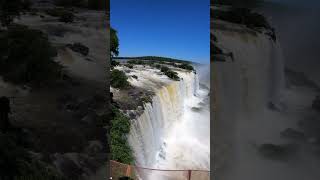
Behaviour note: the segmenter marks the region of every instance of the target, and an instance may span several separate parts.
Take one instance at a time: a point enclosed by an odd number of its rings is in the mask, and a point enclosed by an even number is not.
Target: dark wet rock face
[[[48,26],[47,24],[45,28],[44,26],[44,28],[49,35],[60,37],[65,37],[63,36],[67,33],[79,33],[82,31],[77,31],[69,27],[60,25],[59,26],[55,25],[52,25],[48,24]]]
[[[70,111],[77,111],[75,110],[79,109],[78,103],[78,99],[74,96],[70,94],[65,94],[63,95],[57,99],[58,103],[58,108],[60,109],[64,109]]]
[[[297,146],[293,144],[283,144],[279,145],[273,144],[263,144],[258,147],[258,152],[264,157],[273,160],[287,160],[296,152],[297,148]]]
[[[267,105],[268,109],[269,109],[273,111],[278,111],[279,112],[284,110],[285,108],[286,107],[282,104],[277,104],[273,102],[268,102]]]
[[[82,153],[70,153],[60,154],[56,153],[52,158],[54,159],[54,163],[56,167],[65,178],[71,178],[78,177],[81,179],[85,179],[88,175],[92,174],[97,167],[101,166],[103,159],[105,160],[107,159],[103,158],[99,161],[95,158],[94,158]]]
[[[90,112],[82,118],[81,121],[88,124],[93,124],[97,121],[98,117],[96,113],[92,112]]]
[[[305,134],[307,143],[316,144],[320,145],[319,141],[320,139],[320,119],[318,118],[310,118],[308,119],[300,120],[298,124],[306,135]]]
[[[100,141],[96,140],[92,141],[90,141],[88,147],[86,149],[87,154],[94,155],[100,153],[102,153],[104,149],[103,145]]]
[[[227,52],[221,48],[215,43],[217,43],[217,39],[214,35],[213,37],[214,37],[212,41],[211,39],[211,51],[210,49],[212,56],[213,54],[212,59],[214,61],[222,61],[220,62],[232,61],[232,62],[234,61],[234,57],[232,52]]]
[[[83,171],[81,169],[75,162],[68,158],[63,155],[57,154],[54,155],[55,160],[54,163],[57,168],[60,172],[60,173],[65,175],[65,177],[70,178],[80,176],[78,175],[83,173]]]
[[[290,85],[297,86],[302,86],[311,88],[319,91],[320,89],[316,83],[306,77],[306,75],[302,72],[297,72],[287,68],[285,68],[285,74],[287,79],[287,83]]]
[[[288,128],[286,129],[280,133],[282,137],[291,139],[296,140],[304,140],[305,138],[305,134],[303,132],[299,131],[296,130],[291,128]]]
[[[140,115],[141,114],[140,110],[138,109],[142,109],[141,111],[143,111],[144,103],[150,103],[152,102],[152,98],[154,94],[154,92],[146,91],[140,88],[135,87],[131,87],[133,88],[126,90],[122,90],[122,98],[117,101],[116,103],[119,107],[121,109],[125,111],[135,110],[139,111],[133,115],[129,113],[128,115],[132,117],[136,117]]]
[[[199,112],[201,111],[201,108],[197,107],[192,107],[192,109],[191,107],[192,111]]]
[[[221,10],[216,10],[214,14],[213,12],[211,15],[212,18],[221,20],[238,24],[242,24],[248,27],[249,28],[256,29],[258,28],[271,29],[271,27],[264,16],[258,13],[253,12],[249,9],[245,8],[231,8],[227,11]]]
[[[212,53],[215,54],[222,54],[223,53],[222,49],[218,47],[214,44],[212,44]]]
[[[218,41],[217,37],[213,34],[211,32],[211,41],[215,42],[219,42]]]
[[[312,104],[312,108],[317,111],[320,112],[320,96],[315,96],[317,97],[313,100]]]
[[[80,43],[75,43],[73,44],[67,44],[66,46],[75,52],[79,53],[85,56],[87,56],[89,53],[89,48],[86,46]]]

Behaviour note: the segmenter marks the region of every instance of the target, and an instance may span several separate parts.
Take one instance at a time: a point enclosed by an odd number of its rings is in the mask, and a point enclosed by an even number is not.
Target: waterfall
[[[284,74],[284,61],[283,56],[279,42],[276,42],[262,32],[257,32],[240,25],[230,24],[217,21],[213,33],[217,38],[217,45],[227,52],[232,52],[234,61],[224,62],[215,62],[212,66],[216,81],[213,88],[217,101],[217,115],[215,121],[215,127],[214,138],[216,145],[214,149],[216,153],[215,166],[220,168],[225,167],[229,167],[224,176],[219,178],[226,179],[236,179],[239,177],[249,177],[246,179],[261,179],[261,172],[265,169],[259,164],[266,164],[264,161],[260,160],[253,145],[256,143],[280,142],[279,137],[279,130],[274,124],[279,123],[281,116],[279,112],[283,109],[282,101],[284,90],[285,81]],[[223,28],[219,28],[219,24],[223,24]]]
[[[210,163],[210,152],[209,135],[210,131],[209,112],[209,104],[207,100],[209,90],[199,88],[199,82],[197,74],[192,72],[177,71],[181,81],[172,81],[161,88],[157,89],[151,103],[144,104],[144,113],[138,118],[131,121],[131,129],[128,138],[129,143],[133,150],[137,166],[152,168],[163,169],[204,169],[209,170]]]
[[[284,64],[282,51],[279,43],[272,40],[268,36],[261,33],[252,34],[249,32],[242,32],[224,31],[216,30],[215,34],[219,40],[218,44],[228,51],[233,53],[234,62],[217,63],[217,71],[218,75],[224,78],[219,81],[218,87],[228,86],[232,91],[229,97],[234,97],[236,101],[241,103],[241,107],[252,112],[263,107],[270,102],[276,105],[279,105],[282,91],[284,88]],[[229,90],[223,89],[220,91],[225,91],[229,92]]]

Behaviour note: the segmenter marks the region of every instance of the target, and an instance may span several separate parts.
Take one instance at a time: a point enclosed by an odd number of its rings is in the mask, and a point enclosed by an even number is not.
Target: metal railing
[[[126,177],[128,177],[134,180],[152,180],[156,179],[163,180],[209,180],[210,178],[210,171],[202,170],[168,170],[156,169],[140,167],[132,165],[125,164],[110,160],[110,170],[111,176],[113,180],[117,180]]]

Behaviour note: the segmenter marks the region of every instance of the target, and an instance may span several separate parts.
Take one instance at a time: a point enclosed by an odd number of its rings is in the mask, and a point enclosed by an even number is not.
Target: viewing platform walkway
[[[204,170],[171,170],[155,169],[135,166],[133,165],[124,164],[116,161],[111,160],[110,163],[110,179],[115,180],[121,180],[121,178],[129,177],[133,180],[210,180],[210,171]]]

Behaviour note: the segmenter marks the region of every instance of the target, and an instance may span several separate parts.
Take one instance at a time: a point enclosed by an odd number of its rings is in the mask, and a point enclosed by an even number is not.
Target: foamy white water
[[[182,80],[178,81],[173,81],[169,79],[164,75],[160,75],[158,70],[145,68],[136,69],[132,70],[127,75],[137,75],[138,79],[129,79],[130,83],[135,86],[151,89],[156,93],[152,100],[152,103],[145,104],[145,109],[143,114],[138,118],[132,121],[132,125],[128,140],[134,152],[135,159],[138,166],[157,169],[186,170],[195,169],[210,170],[210,129],[209,92],[209,88],[200,89],[199,84],[198,75],[193,72],[177,71]],[[172,176],[181,176],[181,173],[168,173],[152,171],[140,172],[141,179],[163,179],[172,178]]]

